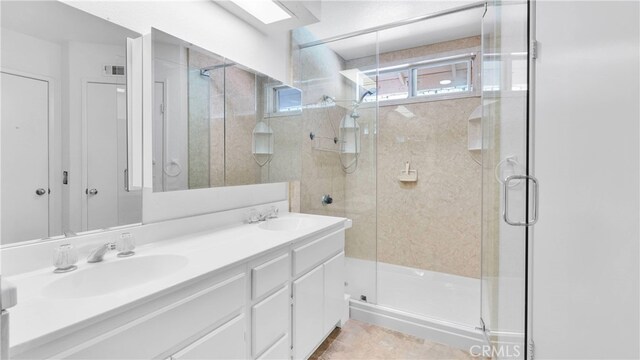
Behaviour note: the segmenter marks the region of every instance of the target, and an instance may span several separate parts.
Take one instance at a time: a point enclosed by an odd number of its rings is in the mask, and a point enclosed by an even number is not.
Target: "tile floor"
[[[310,358],[312,360],[349,359],[420,359],[437,360],[478,359],[471,356],[468,352],[441,344],[429,341],[384,328],[350,319],[342,329],[335,329]]]

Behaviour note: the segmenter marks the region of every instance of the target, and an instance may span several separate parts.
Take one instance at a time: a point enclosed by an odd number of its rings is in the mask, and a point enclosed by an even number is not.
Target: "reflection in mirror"
[[[1,1],[1,134],[2,138],[1,181],[1,245],[9,244],[141,222],[141,191],[127,191],[127,116],[126,51],[128,38],[139,38],[139,34],[56,1]]]
[[[223,57],[194,46],[170,35],[153,29],[154,78],[153,133],[153,191],[167,191],[291,181],[300,179],[302,133],[300,91]]]

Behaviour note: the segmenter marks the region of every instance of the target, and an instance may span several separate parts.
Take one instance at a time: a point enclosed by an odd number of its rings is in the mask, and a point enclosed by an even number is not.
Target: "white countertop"
[[[349,228],[349,220],[341,218],[302,214],[287,214],[280,217],[304,217],[312,220],[310,225],[303,229],[291,231],[271,231],[260,229],[257,224],[241,224],[152,243],[136,248],[136,257],[164,254],[182,255],[188,259],[188,265],[164,277],[136,286],[98,296],[62,299],[46,297],[42,294],[42,289],[51,282],[66,276],[70,276],[88,266],[98,266],[108,262],[127,261],[116,257],[116,252],[111,252],[106,255],[103,263],[87,264],[85,260],[79,261],[77,270],[64,274],[53,274],[53,266],[8,278],[18,289],[20,300],[17,305],[9,310],[11,318],[10,333],[10,345],[12,353],[19,353],[53,340],[60,336],[59,331],[64,329],[65,333],[89,325],[94,318],[103,316],[110,311],[124,308],[128,305],[195,278],[223,269],[259,256],[271,250],[285,246],[331,227],[343,225]]]

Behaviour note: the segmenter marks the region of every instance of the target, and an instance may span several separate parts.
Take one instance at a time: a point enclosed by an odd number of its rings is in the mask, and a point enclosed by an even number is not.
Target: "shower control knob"
[[[325,205],[329,205],[333,203],[333,198],[328,194],[324,194],[322,198],[322,204]]]
[[[38,196],[42,196],[43,195],[46,193],[46,190],[42,188],[38,188],[35,192]]]

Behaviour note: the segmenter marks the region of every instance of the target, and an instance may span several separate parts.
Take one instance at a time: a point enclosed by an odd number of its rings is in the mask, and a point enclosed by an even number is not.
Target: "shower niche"
[[[233,61],[225,57],[195,46],[178,38],[154,29],[152,33],[153,69],[154,86],[153,97],[153,188],[154,192],[294,181],[300,178],[301,159],[299,150],[302,142],[301,109],[301,92],[279,81]]]

